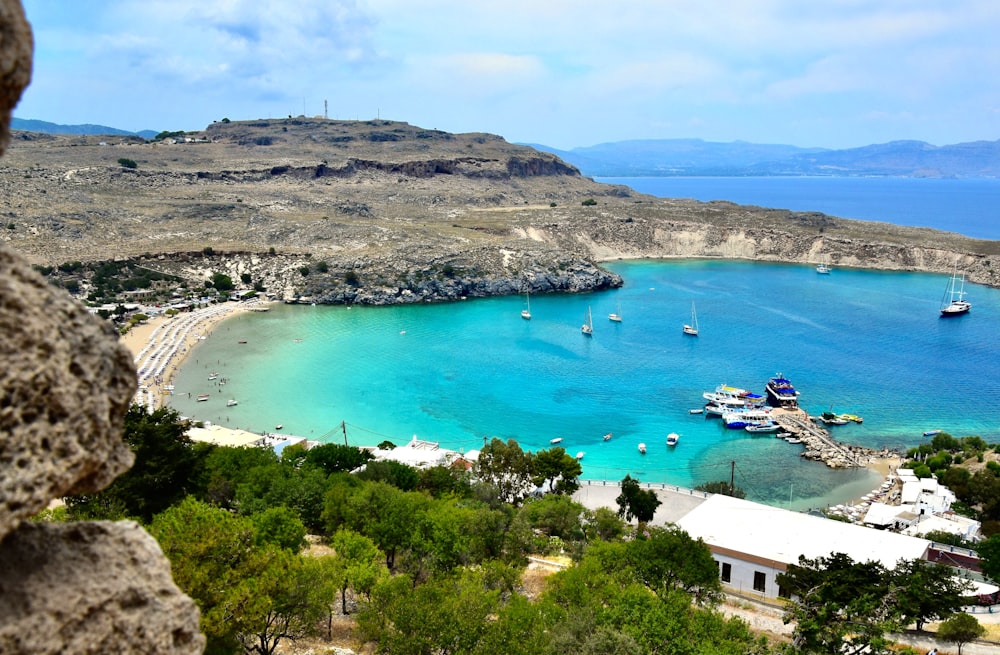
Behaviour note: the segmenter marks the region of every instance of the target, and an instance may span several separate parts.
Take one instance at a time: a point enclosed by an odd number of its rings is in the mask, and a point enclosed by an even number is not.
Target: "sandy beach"
[[[198,341],[207,337],[218,323],[238,312],[264,308],[265,304],[255,300],[248,302],[230,302],[217,304],[168,317],[163,315],[151,317],[147,322],[135,326],[121,337],[121,342],[132,352],[137,371],[139,387],[134,402],[151,409],[163,405],[163,397],[170,394],[175,371]]]

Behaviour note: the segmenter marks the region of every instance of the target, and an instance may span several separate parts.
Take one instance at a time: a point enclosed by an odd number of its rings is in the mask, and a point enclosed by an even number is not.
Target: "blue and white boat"
[[[799,393],[788,379],[783,377],[781,373],[778,373],[767,382],[765,392],[766,390],[768,404],[775,407],[790,408],[797,408]]]

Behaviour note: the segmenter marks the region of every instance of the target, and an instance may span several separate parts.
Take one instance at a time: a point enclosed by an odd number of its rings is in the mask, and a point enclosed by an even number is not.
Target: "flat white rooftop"
[[[758,504],[722,495],[713,495],[675,522],[693,537],[702,539],[709,545],[785,564],[797,564],[800,554],[812,559],[838,552],[846,554],[856,561],[878,561],[888,568],[893,568],[900,559],[915,559],[924,557],[930,542],[926,540]]]

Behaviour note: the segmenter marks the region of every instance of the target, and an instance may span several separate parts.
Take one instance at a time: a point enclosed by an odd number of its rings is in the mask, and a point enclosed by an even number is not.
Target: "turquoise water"
[[[827,277],[801,265],[700,260],[620,262],[608,266],[626,279],[622,289],[595,294],[532,296],[532,321],[519,318],[525,299],[514,297],[397,307],[279,306],[264,314],[242,314],[223,323],[190,354],[177,378],[173,405],[184,415],[260,432],[283,423],[283,432],[342,443],[342,420],[351,444],[404,443],[414,435],[458,451],[481,447],[485,438],[515,439],[527,449],[542,449],[558,436],[569,453],[583,452],[584,478],[619,480],[627,473],[642,480],[688,486],[728,478],[734,461],[737,481],[753,500],[800,508],[840,502],[871,489],[875,481],[867,471],[833,471],[798,458],[802,448],[771,437],[724,429],[719,420],[687,412],[702,405],[701,393],[725,382],[762,392],[768,377],[782,371],[801,392],[801,405],[815,415],[827,409],[864,416],[864,424],[833,427],[835,437],[865,446],[903,448],[920,444],[924,430],[938,429],[1000,442],[1000,420],[994,406],[1000,395],[1000,291],[972,285],[968,288],[973,313],[956,319],[939,319],[938,310],[947,276],[837,269]],[[695,301],[701,333],[696,339],[681,334]],[[589,306],[594,316],[593,338],[579,332]],[[664,439],[670,431],[681,434],[680,445],[668,451]],[[228,381],[222,388],[206,379],[212,370]],[[620,306],[624,321],[617,325],[606,318]],[[192,396],[211,392],[212,400],[197,404]],[[648,455],[637,453],[639,442],[647,443]],[[224,405],[231,396],[240,402],[235,408]]]
[[[892,177],[790,177],[684,177],[596,178],[602,182],[627,185],[640,192],[661,197],[691,198],[704,201],[719,200],[799,211],[820,211],[834,216],[951,231],[975,238],[1000,240],[1000,179],[988,178],[945,179]]]

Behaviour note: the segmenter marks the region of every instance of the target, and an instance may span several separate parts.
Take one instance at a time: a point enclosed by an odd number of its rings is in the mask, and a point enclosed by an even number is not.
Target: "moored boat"
[[[799,392],[795,389],[791,382],[780,373],[778,373],[767,382],[765,390],[766,391],[768,404],[776,407],[789,408],[796,408],[798,405]]]
[[[965,293],[964,288],[964,274],[959,274],[957,270],[957,260],[956,266],[953,274],[950,279],[940,311],[941,317],[945,318],[958,316],[966,314],[971,310],[972,305],[968,301],[964,300]]]
[[[772,421],[748,425],[745,428],[746,431],[752,433],[769,433],[778,431],[780,429],[780,425]]]
[[[199,403],[200,402],[206,401],[211,397],[210,394],[199,394],[196,399]]]
[[[581,327],[581,332],[586,336],[592,336],[593,332],[593,326],[591,309],[588,305],[588,310],[585,323]]]
[[[691,408],[693,409],[689,409],[689,414],[701,414],[704,412],[704,408]]]
[[[609,432],[603,436],[603,440],[605,441],[609,441],[612,438],[613,434],[614,433]]]
[[[679,435],[676,433],[669,433],[666,440],[666,445],[671,447],[676,446],[679,440]]]
[[[646,447],[645,443],[639,443],[638,446],[638,450],[640,454],[646,454]]]
[[[561,443],[563,440],[563,438],[559,437],[550,440],[550,444],[555,445]]]
[[[576,458],[577,460],[581,460],[584,457],[585,453],[584,451],[581,451],[576,454]]]
[[[233,399],[231,399],[227,401],[227,406],[235,406],[238,404],[237,400]]]

